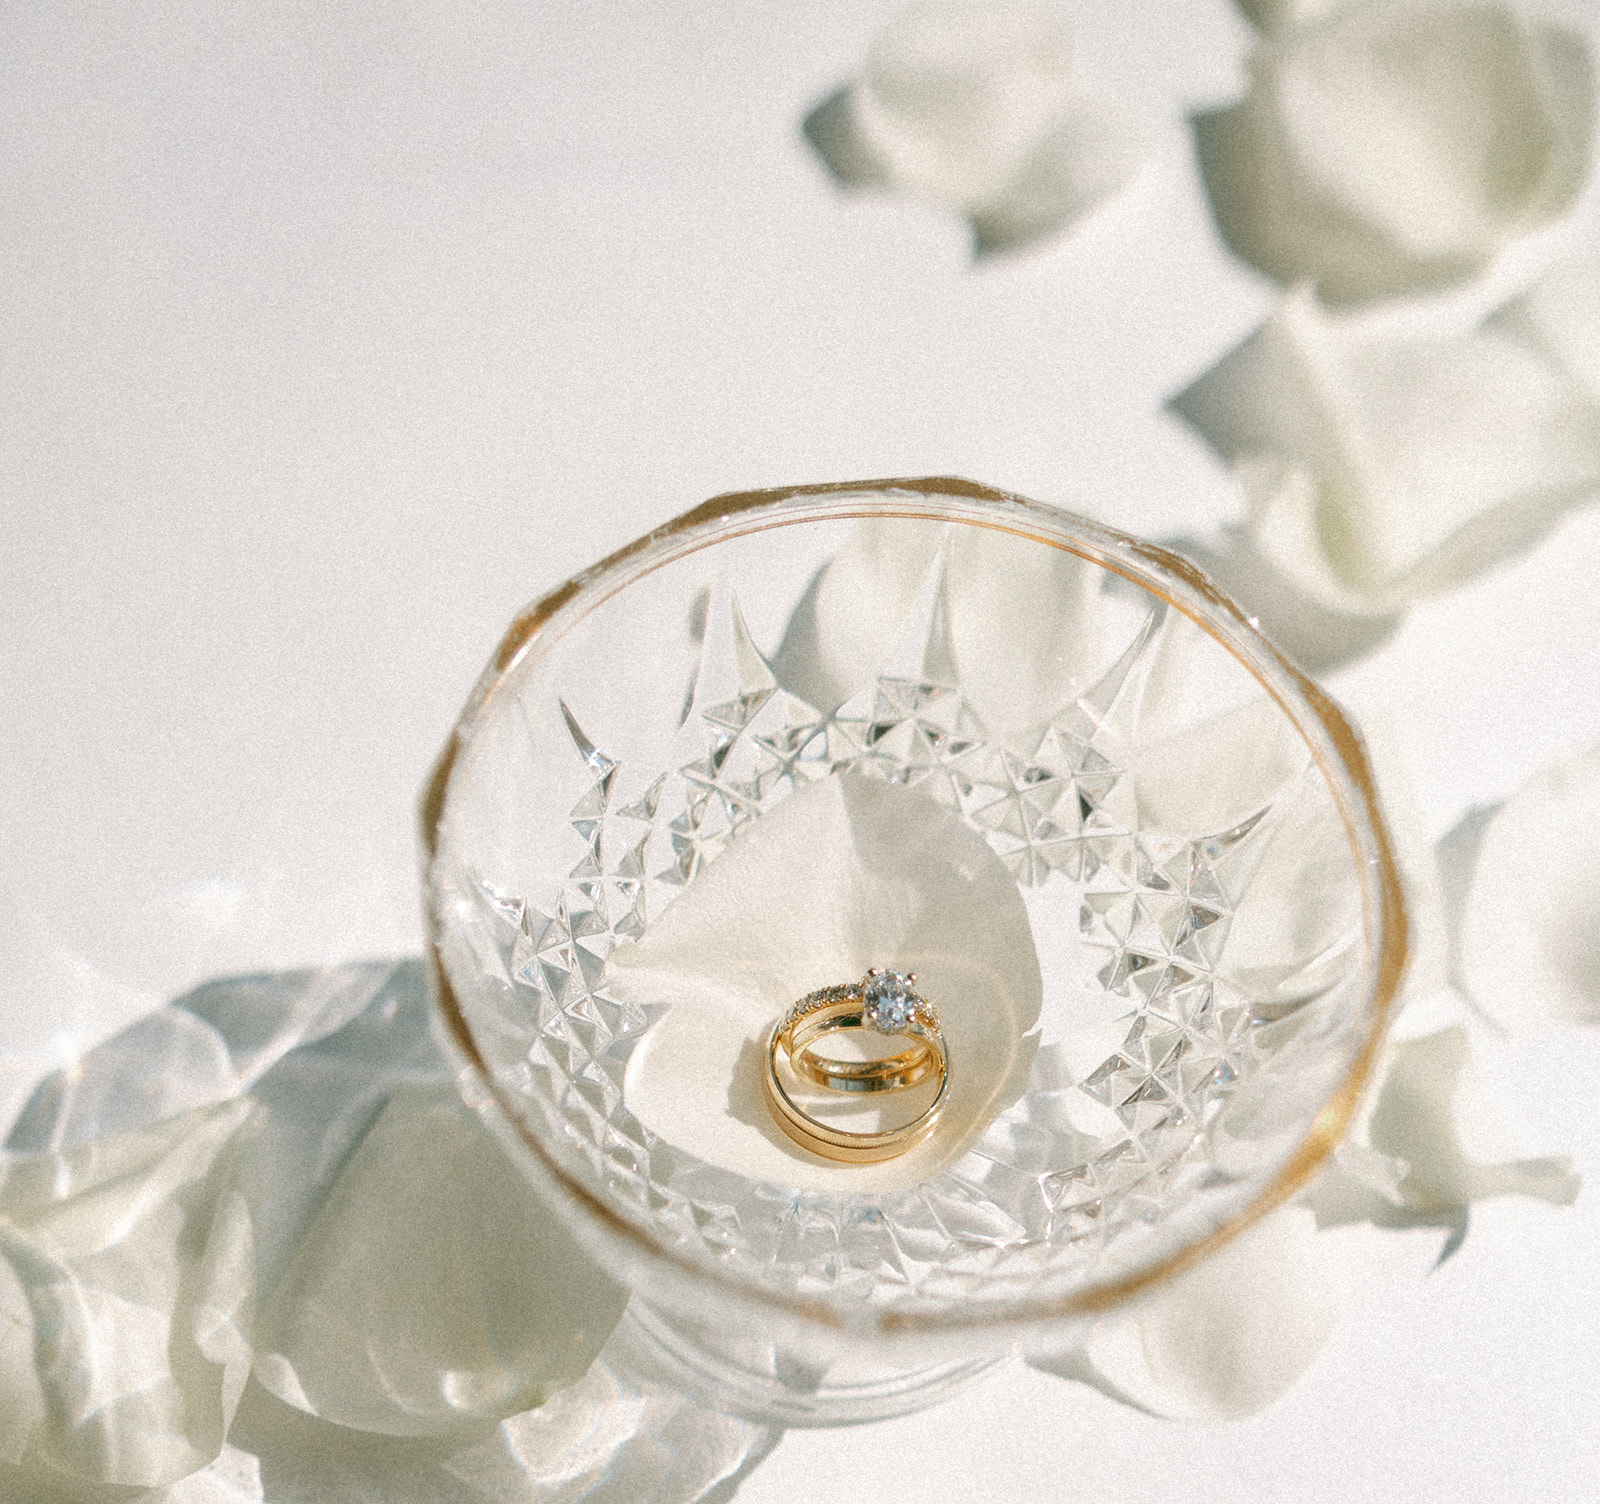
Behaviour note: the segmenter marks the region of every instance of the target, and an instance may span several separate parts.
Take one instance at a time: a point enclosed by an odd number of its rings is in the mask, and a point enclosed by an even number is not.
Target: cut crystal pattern
[[[1136,788],[1107,727],[1138,701],[1162,607],[1098,685],[1055,718],[1028,753],[992,741],[955,681],[939,591],[881,674],[828,714],[786,691],[754,644],[731,592],[713,611],[678,744],[684,756],[665,772],[626,769],[599,749],[563,702],[566,734],[592,780],[569,814],[578,857],[559,893],[533,902],[484,891],[518,1010],[533,1020],[528,1099],[544,1114],[547,1139],[572,1167],[692,1253],[794,1291],[853,1292],[875,1301],[960,1299],[967,1290],[1031,1289],[1068,1246],[1090,1255],[1148,1220],[1175,1195],[1214,1173],[1192,1149],[1250,1060],[1258,1027],[1248,998],[1216,973],[1237,897],[1234,875],[1276,827],[1272,803],[1229,829],[1186,841],[1141,824]],[[607,956],[640,933],[748,827],[805,783],[844,772],[922,789],[979,831],[1021,886],[1072,885],[1077,893],[1081,946],[1097,959],[1097,986],[1128,1004],[1122,1043],[1093,1069],[1075,1077],[1053,1046],[1039,1049],[1028,1087],[958,1162],[913,1189],[865,1199],[748,1182],[660,1140],[627,1109],[622,1087],[630,1056],[652,1023],[652,1010],[622,1004],[605,987]]]

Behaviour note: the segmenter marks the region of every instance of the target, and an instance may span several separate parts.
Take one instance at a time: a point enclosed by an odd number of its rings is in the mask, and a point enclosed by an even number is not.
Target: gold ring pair
[[[948,1052],[934,1008],[914,990],[915,974],[873,967],[860,982],[819,989],[798,1000],[774,1023],[766,1047],[764,1081],[768,1103],[779,1126],[791,1139],[812,1152],[839,1162],[869,1163],[894,1157],[926,1138],[934,1129],[946,1101],[950,1074]],[[937,1092],[928,1107],[905,1124],[872,1133],[849,1132],[822,1122],[798,1107],[785,1086],[778,1068],[781,1053],[795,1077],[834,1091],[850,1093],[896,1092],[938,1076]],[[855,1030],[912,1042],[909,1049],[865,1059],[838,1059],[821,1053],[814,1047],[829,1034]]]

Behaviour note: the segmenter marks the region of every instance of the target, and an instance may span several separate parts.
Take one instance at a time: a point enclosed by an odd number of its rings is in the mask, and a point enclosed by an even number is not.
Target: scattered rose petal
[[[1565,1158],[1516,1159],[1472,1074],[1468,1035],[1458,1025],[1388,1047],[1380,1081],[1359,1124],[1309,1191],[1294,1205],[1274,1212],[1207,1259],[1160,1286],[1130,1311],[1103,1317],[1079,1343],[1065,1350],[1029,1355],[1033,1366],[1090,1384],[1115,1399],[1162,1416],[1193,1420],[1232,1419],[1256,1413],[1286,1392],[1315,1358],[1336,1324],[1345,1267],[1336,1245],[1315,1231],[1365,1221],[1384,1228],[1445,1227],[1453,1233],[1442,1257],[1459,1245],[1473,1201],[1515,1193],[1565,1206],[1575,1198],[1579,1183]]]
[[[1113,1398],[1163,1416],[1188,1420],[1230,1420],[1257,1413],[1289,1390],[1315,1358],[1338,1322],[1342,1271],[1332,1248],[1318,1236],[1311,1211],[1289,1206],[1268,1215],[1207,1258],[1157,1287],[1130,1312],[1115,1314],[1097,1322],[1082,1346],[1066,1354],[1031,1356],[1033,1366],[1095,1386]]]
[[[648,1339],[626,1317],[583,1377],[539,1407],[462,1436],[396,1437],[349,1430],[305,1415],[252,1384],[241,1404],[234,1433],[237,1440],[211,1468],[140,1504],[439,1504],[633,1504],[695,1504],[704,1499],[728,1500],[737,1484],[771,1449],[782,1433],[689,1399],[652,1372]]]
[[[978,254],[1015,248],[1061,231],[1125,184],[1143,159],[1142,139],[1120,110],[1083,90],[1075,77],[1067,38],[1052,10],[1028,4],[924,4],[905,12],[878,35],[856,81],[823,101],[804,122],[808,138],[841,184],[897,190],[955,211],[970,220]]]
[[[336,1424],[394,1435],[426,1435],[515,1414],[580,1378],[616,1323],[627,1294],[580,1252],[447,1082],[396,1088],[329,1194],[262,1317],[255,1370],[259,1380],[281,1400]]]
[[[1411,1170],[1407,1160],[1385,1155],[1360,1140],[1359,1126],[1336,1147],[1333,1157],[1301,1201],[1314,1211],[1320,1228],[1331,1228],[1366,1222],[1388,1226],[1404,1201],[1399,1187]]]
[[[336,1176],[397,1083],[448,1079],[449,1072],[428,1030],[429,1009],[420,961],[354,963],[325,969],[213,979],[127,1027],[37,1084],[6,1143],[15,1152],[84,1144],[104,1134],[145,1126],[183,1109],[231,1100],[247,1090],[268,1109],[256,1180],[256,1279],[260,1300],[268,1298]]]
[[[1337,8],[1320,21],[1274,29],[1251,61],[1251,89],[1242,103],[1195,119],[1201,165],[1219,229],[1237,254],[1284,284],[1309,280],[1329,302],[1349,302],[1429,289],[1462,279],[1486,265],[1506,243],[1553,218],[1572,201],[1586,173],[1591,137],[1592,81],[1583,33],[1565,24],[1527,20],[1504,4],[1441,0],[1380,0]],[[1309,6],[1257,5],[1250,13],[1300,19]]]
[[[0,1159],[0,1495],[9,1499],[52,1497],[90,1484],[153,1487],[181,1478],[217,1458],[249,1371],[253,1302],[253,1236],[241,1163],[257,1136],[253,1103],[225,1103],[69,1148]]]
[[[586,1504],[631,1504],[647,1498],[654,1504],[692,1504],[709,1497],[730,1498],[737,1483],[773,1448],[782,1432],[729,1413],[695,1403],[665,1378],[652,1376],[652,1339],[627,1318],[581,1382],[557,1395],[539,1410],[511,1418],[500,1430],[504,1446],[525,1478],[534,1481],[533,1501],[584,1500]],[[463,1479],[473,1475],[463,1458],[450,1469]],[[524,1495],[516,1494],[506,1504],[523,1504]]]
[[[1575,1200],[1579,1182],[1566,1158],[1517,1159],[1472,1072],[1468,1031],[1458,1025],[1390,1046],[1377,1088],[1354,1136],[1354,1146],[1307,1195],[1323,1227],[1364,1220],[1389,1228],[1437,1226],[1453,1229],[1455,1236],[1445,1253],[1452,1251],[1465,1231],[1470,1204],[1489,1197],[1520,1194],[1564,1206]]]
[[[1158,1292],[1138,1318],[1143,1350],[1152,1380],[1184,1401],[1188,1413],[1225,1419],[1254,1414],[1286,1391],[1308,1367],[1333,1330],[1339,1315],[1339,1279],[1329,1251],[1316,1240],[1312,1217],[1292,1206],[1263,1219],[1218,1253],[1176,1277],[1169,1288]]]
[[[1471,997],[1461,975],[1460,955],[1463,917],[1486,830],[1506,802],[1502,800],[1470,807],[1457,822],[1435,845],[1435,857],[1440,879],[1447,933],[1449,982],[1466,997]]]
[[[136,1504],[265,1504],[259,1458],[229,1443],[213,1463],[170,1486],[146,1496]]]
[[[1506,1026],[1552,1019],[1600,1021],[1600,745],[1546,768],[1483,824],[1455,935],[1454,960],[1458,983],[1480,1008]]]
[[[1287,298],[1264,326],[1175,399],[1172,405],[1226,458],[1241,466],[1251,510],[1249,528],[1252,547],[1291,588],[1323,611],[1381,623],[1415,599],[1454,586],[1541,539],[1571,509],[1600,495],[1600,403],[1544,352],[1494,321],[1468,334],[1428,338],[1385,336],[1328,316],[1306,295]]]
[[[298,1047],[314,1045],[339,1031],[371,1005],[395,971],[395,962],[377,962],[267,975],[236,976],[211,980],[139,1019],[37,1083],[9,1131],[6,1148],[21,1152],[67,1147],[237,1096]]]
[[[449,1081],[450,1074],[429,1029],[430,1009],[421,961],[409,959],[285,976],[281,990],[330,994],[338,1003],[314,1034],[283,1055],[252,1084],[251,1095],[268,1110],[258,1197],[258,1290],[263,1304],[271,1298],[285,1269],[359,1142],[397,1087]]]
[[[216,1090],[224,1101],[246,1081],[269,1108],[267,1131],[252,1147],[260,1205],[282,1268],[369,1127],[398,1087],[436,1091],[454,1112],[449,1076],[429,1037],[421,965],[406,960],[212,981],[86,1054],[72,1069],[41,1084],[17,1136],[43,1134],[100,1151],[107,1140],[86,1144],[112,1116],[151,1132],[141,1116],[167,1102]],[[248,1385],[221,1456],[201,1470],[142,1498],[142,1504],[327,1504],[333,1499],[388,1504],[435,1504],[445,1496],[476,1504],[655,1498],[663,1504],[691,1504],[755,1464],[776,1441],[777,1432],[695,1404],[647,1376],[627,1332],[617,1332],[581,1378],[537,1409],[512,1416],[485,1438],[477,1432],[395,1437],[321,1422]],[[127,1498],[125,1488],[97,1493],[57,1472],[0,1465],[0,1498]],[[442,1146],[432,1138],[408,1168],[421,1177]],[[446,1140],[481,1131],[471,1120],[447,1124]],[[397,1344],[394,1326],[376,1331],[377,1354]],[[24,1328],[0,1323],[8,1342],[26,1342]],[[12,1372],[10,1351],[0,1342],[0,1375]],[[0,1396],[0,1418],[26,1410]],[[515,1175],[507,1191],[525,1199],[527,1190]],[[372,1359],[351,1353],[354,1367]],[[194,1029],[200,1018],[214,1034]]]
[[[520,1410],[581,1373],[620,1309],[621,1293],[567,1242],[480,1127],[466,1114],[428,1029],[428,1008],[421,966],[406,960],[211,982],[124,1030],[36,1087],[10,1136],[12,1152],[59,1143],[86,1155],[126,1134],[157,1132],[160,1115],[176,1105],[210,1102],[212,1111],[269,1108],[253,1154],[258,1247],[254,1270],[264,1296],[292,1271],[270,1306],[275,1327],[260,1364],[297,1400],[349,1424],[408,1434],[435,1431]],[[609,1315],[573,1305],[553,1313],[547,1284],[525,1280],[521,1258],[542,1256],[571,1292],[609,1292]],[[470,1228],[470,1257],[436,1245]],[[308,1333],[306,1311],[326,1307],[338,1313]],[[393,1267],[371,1284],[372,1269],[385,1260]]]
[[[1515,1150],[1472,1071],[1470,1041],[1465,1027],[1457,1026],[1396,1044],[1382,1077],[1365,1133],[1379,1153],[1404,1160],[1410,1167],[1399,1188],[1406,1206],[1420,1212],[1436,1212],[1491,1197],[1521,1194],[1562,1206],[1573,1202],[1579,1184],[1566,1157],[1512,1158]]]

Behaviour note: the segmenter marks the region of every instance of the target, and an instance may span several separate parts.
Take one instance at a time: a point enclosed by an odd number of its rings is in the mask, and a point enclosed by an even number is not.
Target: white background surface
[[[0,1110],[35,1070],[207,975],[419,950],[412,807],[429,762],[501,629],[522,603],[628,539],[715,492],[796,481],[961,473],[1162,537],[1236,518],[1242,505],[1222,467],[1161,404],[1261,321],[1275,292],[1223,249],[1205,211],[1184,117],[1237,96],[1251,33],[1223,0],[1066,7],[1087,76],[1145,117],[1155,154],[1135,185],[1064,241],[974,269],[963,226],[917,205],[837,193],[797,133],[803,112],[849,75],[893,4],[662,3],[607,7],[356,0],[0,6],[0,1046]],[[1529,1148],[1574,1152],[1588,1182],[1576,1210],[1512,1201],[1481,1206],[1463,1252],[1427,1278],[1438,1235],[1340,1233],[1360,1260],[1343,1329],[1301,1386],[1263,1417],[1217,1430],[1170,1427],[1020,1367],[940,1410],[874,1428],[789,1435],[739,1495],[751,1504],[797,1499],[1586,1500],[1600,1496],[1600,1034],[1554,1031],[1494,1047],[1485,1062],[1532,1124]],[[1356,712],[1388,715],[1430,836],[1600,731],[1600,516],[1590,512],[1497,576],[1419,610],[1387,649],[1332,680]],[[1498,302],[1568,248],[1600,242],[1600,195],[1592,185],[1578,209],[1442,309],[1447,318]],[[1600,42],[1600,4],[1566,7]]]

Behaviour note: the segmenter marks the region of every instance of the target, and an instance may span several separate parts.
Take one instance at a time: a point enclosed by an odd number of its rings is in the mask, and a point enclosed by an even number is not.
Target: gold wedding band
[[[914,975],[875,967],[858,983],[822,988],[798,1000],[773,1025],[765,1053],[764,1083],[768,1103],[779,1126],[792,1140],[814,1153],[840,1162],[868,1163],[894,1157],[926,1138],[936,1125],[946,1099],[950,1075],[948,1053],[933,1005],[913,991]],[[798,1078],[840,1092],[895,1092],[918,1084],[937,1074],[940,1084],[928,1108],[903,1125],[872,1133],[853,1133],[821,1122],[801,1109],[786,1090],[778,1070],[780,1051]],[[813,1046],[829,1034],[852,1030],[913,1040],[912,1049],[866,1060],[841,1060],[820,1054]]]

